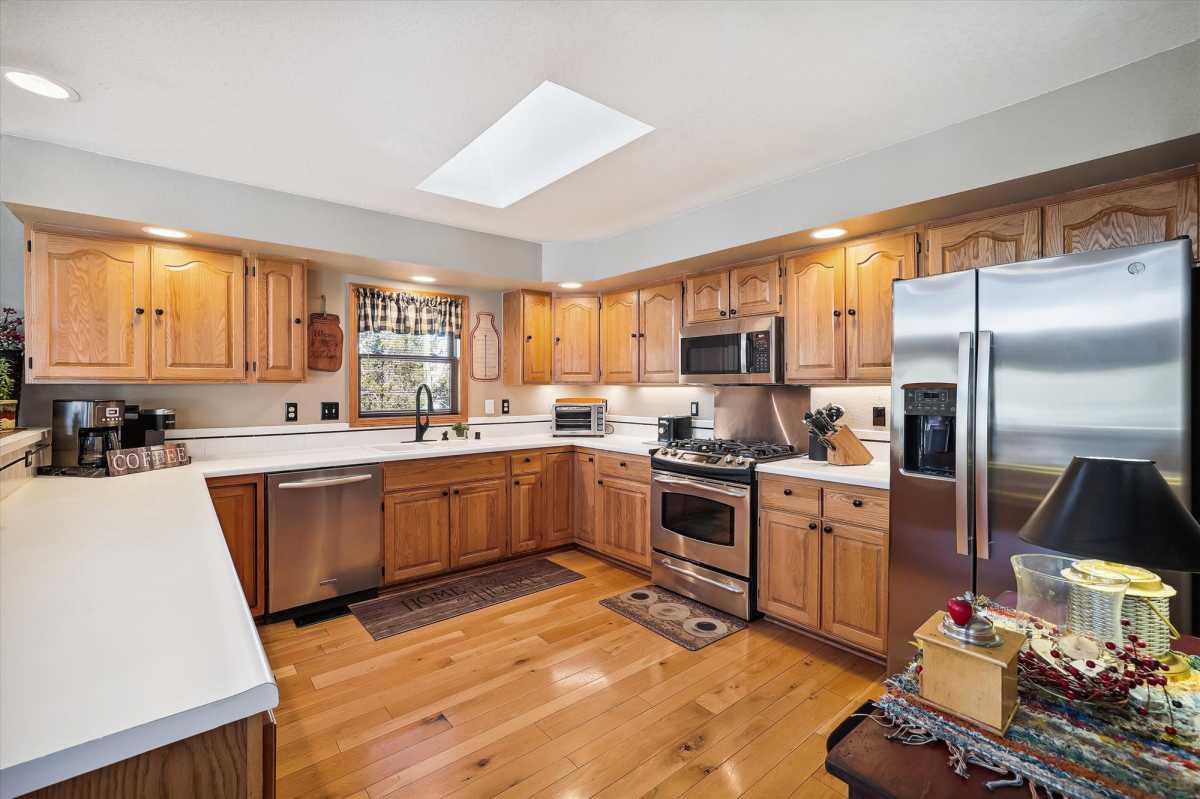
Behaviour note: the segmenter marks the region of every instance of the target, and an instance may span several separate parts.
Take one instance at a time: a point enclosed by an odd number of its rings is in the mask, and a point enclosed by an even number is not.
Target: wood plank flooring
[[[375,642],[351,615],[297,630],[289,621],[259,628],[279,685],[277,795],[279,799],[441,797],[537,797],[657,797],[845,797],[845,786],[824,772],[825,737],[853,708],[881,692],[881,666],[763,621],[697,652],[689,652],[599,605],[597,600],[645,583],[645,579],[575,550],[548,557],[585,575],[585,579]]]

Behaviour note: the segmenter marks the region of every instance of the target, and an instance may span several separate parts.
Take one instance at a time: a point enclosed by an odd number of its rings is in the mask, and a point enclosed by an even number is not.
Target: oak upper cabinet
[[[243,475],[234,477],[212,478],[207,481],[210,496],[237,574],[252,616],[261,616],[266,610],[265,568],[264,479],[262,475]]]
[[[729,285],[729,275],[727,271],[720,271],[691,276],[685,280],[685,319],[688,324],[709,321],[718,321],[728,317],[730,308]]]
[[[574,516],[573,512],[574,500],[573,464],[575,459],[575,452],[548,452],[544,457],[543,484],[543,510],[542,519],[543,525],[541,547],[548,548],[572,543],[574,536]]]
[[[578,452],[574,454],[575,462],[573,500],[574,524],[574,537],[576,542],[589,546],[596,546],[595,522],[596,506],[596,471],[595,456],[588,452]]]
[[[307,350],[306,299],[306,264],[301,261],[257,257],[250,273],[252,289],[250,336],[249,340],[251,368],[250,378],[257,382],[301,382],[305,379]]]
[[[815,628],[820,626],[821,578],[821,541],[820,522],[816,518],[762,508],[759,517],[759,565],[758,606],[761,611],[794,623]]]
[[[450,568],[450,488],[442,487],[390,493],[384,494],[384,583],[392,583],[437,574]]]
[[[680,330],[682,322],[682,298],[681,285],[676,282],[639,290],[639,327],[638,338],[639,360],[639,383],[678,383]]]
[[[535,551],[541,548],[542,537],[541,532],[542,518],[544,511],[542,495],[542,473],[537,473],[513,476],[509,492],[510,502],[510,553],[515,554]]]
[[[1045,208],[1044,255],[1051,256],[1077,252],[1130,246],[1163,241],[1186,235],[1191,237],[1194,260],[1200,260],[1200,243],[1198,233],[1197,176],[1189,176],[1154,184],[1093,195],[1049,205]]]
[[[821,628],[827,633],[859,646],[878,652],[886,651],[888,600],[888,535],[886,531],[850,525],[823,519],[821,551],[822,562],[821,573],[822,600],[821,607]]]
[[[873,239],[846,247],[846,376],[849,380],[889,382],[891,377],[892,337],[892,284],[894,280],[916,277],[916,234],[903,234]]]
[[[153,311],[151,322],[151,377],[160,380],[210,381],[240,381],[246,377],[245,318],[245,264],[242,255],[166,245],[153,245],[151,249],[151,296]]]
[[[508,530],[507,487],[505,479],[496,479],[451,487],[449,511],[450,537],[450,568],[479,565],[497,560],[508,554]]]
[[[553,383],[597,384],[600,380],[600,301],[598,297],[564,296],[553,298]]]
[[[596,512],[598,541],[597,546],[601,552],[644,569],[650,568],[649,519],[649,486],[641,483],[605,477],[597,481]]]
[[[805,382],[843,379],[846,375],[845,248],[839,248],[788,255],[783,262],[786,297],[784,329],[785,343],[785,379],[790,382]]]
[[[729,312],[731,316],[774,315],[781,313],[782,300],[780,281],[781,271],[778,257],[741,264],[729,269]]]
[[[928,231],[924,275],[934,275],[1041,258],[1041,213],[1038,207],[991,217],[930,227]]]
[[[638,382],[639,354],[639,304],[637,290],[603,295],[601,299],[600,324],[600,340],[601,382],[606,383],[626,384]]]
[[[146,380],[149,376],[149,341],[150,249],[148,244],[35,232],[30,235],[25,280],[27,327],[27,377],[31,380]]]
[[[524,290],[506,292],[503,296],[504,337],[502,373],[504,383],[510,385],[551,383],[553,367],[552,322],[551,296],[547,293]]]

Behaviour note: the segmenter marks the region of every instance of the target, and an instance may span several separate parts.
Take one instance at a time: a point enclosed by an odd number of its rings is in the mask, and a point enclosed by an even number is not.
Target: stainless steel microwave
[[[761,316],[692,324],[684,328],[680,341],[680,382],[688,384],[738,385],[755,384],[775,384],[783,382],[783,318],[776,316]]]

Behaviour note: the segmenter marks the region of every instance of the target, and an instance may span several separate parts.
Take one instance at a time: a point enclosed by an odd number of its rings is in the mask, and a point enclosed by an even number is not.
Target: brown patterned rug
[[[741,630],[747,626],[743,620],[655,585],[647,585],[600,601],[600,604],[620,614],[687,649],[695,651]]]
[[[497,565],[466,574],[452,576],[351,605],[350,610],[374,639],[378,640],[553,587],[582,579],[583,575],[545,559],[532,559]]]

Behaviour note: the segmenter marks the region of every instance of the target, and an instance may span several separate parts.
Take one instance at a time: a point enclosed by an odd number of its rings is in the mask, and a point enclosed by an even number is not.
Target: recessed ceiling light
[[[421,283],[430,284],[436,282],[436,278],[429,276],[420,275],[416,275],[411,278],[413,281]]]
[[[836,227],[817,229],[811,233],[812,238],[819,239],[830,239],[839,237],[845,235],[847,231],[844,229]]]
[[[582,283],[576,282],[563,282],[559,284],[559,288],[568,289],[578,289],[582,287]]]
[[[416,187],[421,190],[496,208],[504,208],[649,133],[653,127],[555,83],[545,81]]]
[[[174,239],[185,239],[190,237],[188,233],[179,230],[161,227],[151,226],[147,226],[142,228],[145,233],[160,237]]]
[[[10,83],[22,89],[46,98],[63,101],[77,101],[79,97],[78,93],[68,86],[33,72],[23,69],[5,67],[3,71],[5,79]]]

